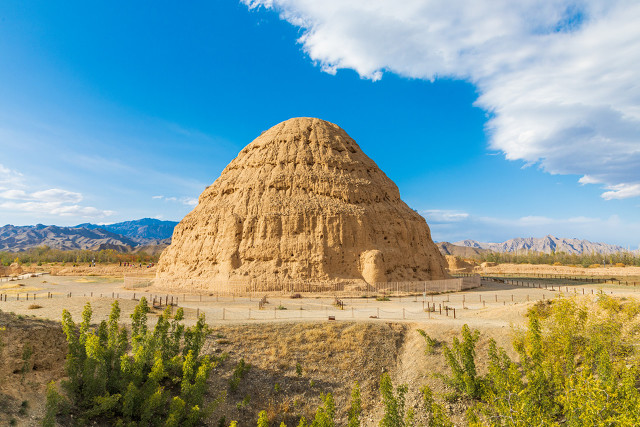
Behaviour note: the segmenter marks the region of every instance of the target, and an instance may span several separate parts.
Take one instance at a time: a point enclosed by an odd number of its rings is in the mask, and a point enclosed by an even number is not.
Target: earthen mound
[[[294,118],[272,127],[246,146],[225,169],[219,178],[200,195],[198,205],[175,228],[171,244],[163,253],[159,262],[156,283],[163,287],[200,287],[204,290],[216,283],[242,282],[249,283],[341,281],[379,282],[394,281],[417,281],[446,278],[446,262],[431,239],[429,227],[424,219],[402,201],[397,187],[341,128],[334,124],[316,118]]]
[[[448,264],[448,268],[450,273],[459,272],[465,272],[470,273],[474,271],[474,269],[477,265],[474,261],[469,262],[457,256],[451,255],[446,255],[445,257]]]

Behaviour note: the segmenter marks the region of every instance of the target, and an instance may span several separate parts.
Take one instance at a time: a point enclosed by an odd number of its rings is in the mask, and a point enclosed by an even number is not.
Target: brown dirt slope
[[[43,417],[46,386],[52,380],[57,381],[63,377],[67,346],[59,323],[20,316],[0,312],[0,409],[0,425],[10,425],[12,419],[19,425],[40,425],[37,421]]]

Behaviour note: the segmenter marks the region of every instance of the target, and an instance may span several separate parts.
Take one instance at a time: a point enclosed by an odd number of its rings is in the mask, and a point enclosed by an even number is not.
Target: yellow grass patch
[[[10,294],[25,293],[31,293],[42,290],[42,288],[39,288],[30,286],[26,286],[16,285],[17,286],[7,287],[9,288],[2,287],[2,293]]]

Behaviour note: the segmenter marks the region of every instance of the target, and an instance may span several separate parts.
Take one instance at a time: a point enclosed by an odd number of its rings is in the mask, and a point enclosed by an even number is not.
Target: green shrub
[[[351,395],[351,400],[350,407],[348,411],[348,427],[359,427],[360,425],[362,409],[362,405],[360,389],[358,381],[356,382],[352,390]]]
[[[170,306],[164,310],[152,332],[147,328],[147,315],[150,309],[144,296],[132,314],[131,340],[128,339],[126,329],[119,326],[120,310],[117,300],[113,304],[108,321],[102,321],[97,329],[91,328],[92,306],[88,302],[82,314],[82,321],[77,328],[67,309],[63,311],[63,330],[66,336],[69,350],[66,367],[68,378],[63,384],[73,409],[77,413],[81,423],[99,419],[115,424],[136,424],[195,425],[214,407],[202,408],[206,385],[206,381],[217,360],[212,360],[207,356],[199,356],[208,329],[202,315],[193,327],[185,328],[181,323],[185,315],[180,307],[172,318]]]
[[[638,303],[634,301],[627,302],[599,294],[596,304],[579,304],[576,299],[556,299],[542,311],[536,308],[530,311],[527,329],[518,333],[514,341],[514,348],[519,353],[520,364],[513,362],[506,353],[491,340],[488,353],[489,369],[483,383],[481,401],[469,414],[469,420],[478,425],[556,425],[560,423],[570,426],[597,425],[640,425],[640,393],[638,389],[640,374],[637,361],[640,355],[633,344],[640,329],[638,315]]]
[[[241,359],[239,363],[236,366],[233,373],[231,378],[229,380],[229,387],[231,391],[236,391],[241,380],[251,368],[250,364],[245,363],[244,359]]]
[[[441,344],[438,340],[431,338],[425,331],[421,329],[417,329],[417,332],[425,339],[426,345],[425,353],[430,354],[434,353],[436,348]]]
[[[414,415],[413,410],[405,411],[405,396],[409,388],[404,384],[397,387],[395,391],[388,373],[384,373],[381,378],[380,383],[380,391],[385,409],[384,415],[379,425],[382,427],[399,427],[412,426]]]
[[[482,380],[477,374],[475,362],[475,346],[479,338],[479,331],[473,331],[465,324],[462,329],[462,342],[457,337],[453,339],[452,347],[443,344],[445,359],[451,370],[451,376],[445,378],[446,382],[455,390],[472,398],[476,398],[480,397],[482,384]]]

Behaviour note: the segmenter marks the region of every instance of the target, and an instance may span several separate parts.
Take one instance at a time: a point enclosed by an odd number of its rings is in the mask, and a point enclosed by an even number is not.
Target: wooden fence
[[[427,294],[460,291],[480,286],[480,276],[427,281],[385,282],[367,283],[363,281],[357,282],[338,282],[334,281],[320,282],[299,282],[283,281],[269,282],[228,280],[230,281],[223,281],[188,279],[178,283],[170,282],[164,282],[158,279],[125,276],[125,287],[131,289],[150,286],[175,292],[189,292],[225,296],[233,295],[238,296],[254,295],[258,293],[263,293],[287,295],[298,293],[303,294],[327,294],[343,296],[364,296],[381,294],[388,295]]]

